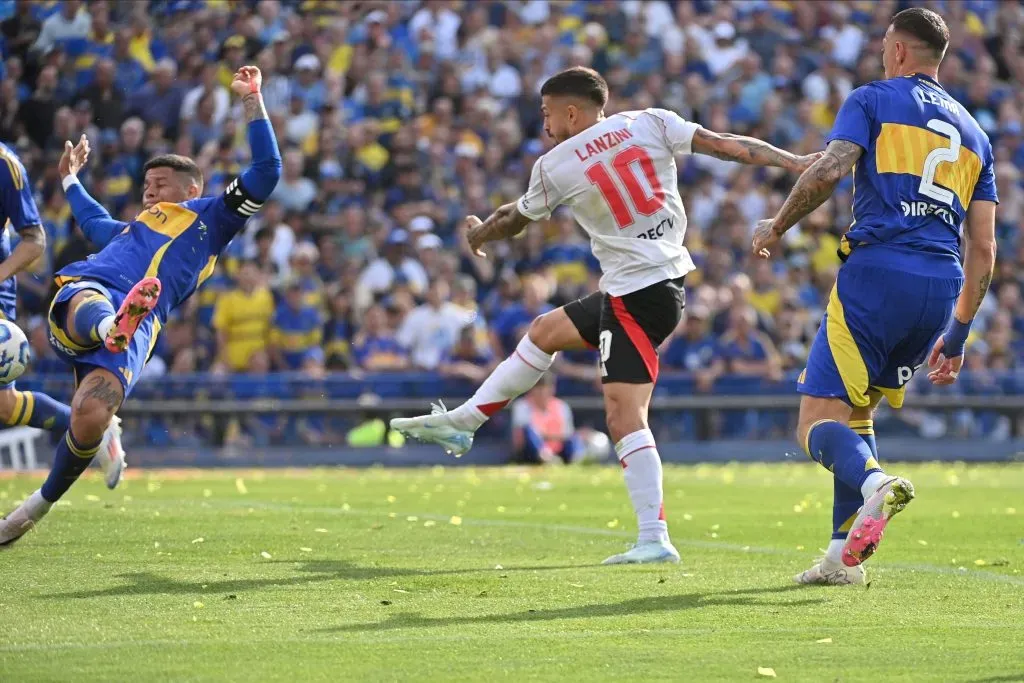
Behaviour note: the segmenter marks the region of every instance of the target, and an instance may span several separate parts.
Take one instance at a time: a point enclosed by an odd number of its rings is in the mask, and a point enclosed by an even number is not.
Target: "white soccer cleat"
[[[638,543],[625,552],[611,556],[603,561],[602,565],[629,564],[674,563],[680,562],[680,554],[669,541],[652,541],[654,542]]]
[[[863,585],[866,581],[866,569],[861,565],[848,567],[840,562],[832,562],[827,557],[819,560],[815,565],[794,577],[796,583],[804,585]]]
[[[114,489],[118,484],[127,466],[124,452],[121,442],[121,419],[115,415],[105,431],[97,455],[97,459],[104,473],[107,489]]]
[[[472,447],[474,436],[474,432],[457,427],[453,422],[450,414],[441,401],[431,405],[432,410],[430,415],[408,418],[393,418],[390,422],[390,427],[398,431],[406,437],[439,445],[450,455],[460,457]]]
[[[35,526],[47,513],[53,505],[42,497],[41,493],[38,489],[32,494],[7,516],[0,520],[0,550],[8,549],[19,539],[35,527]]]
[[[849,567],[857,566],[869,558],[876,550],[881,541],[885,528],[892,517],[906,508],[915,496],[914,488],[910,481],[901,477],[891,477],[881,484],[875,492],[866,500],[848,533],[847,539],[842,551],[842,563]]]

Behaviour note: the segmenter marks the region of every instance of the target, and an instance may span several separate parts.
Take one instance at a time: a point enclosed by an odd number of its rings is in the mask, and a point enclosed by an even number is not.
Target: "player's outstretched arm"
[[[755,230],[753,241],[753,250],[755,254],[765,258],[769,256],[768,248],[777,242],[787,230],[822,204],[833,192],[838,183],[850,170],[862,155],[864,149],[857,144],[844,140],[835,140],[830,142],[823,155],[812,164],[800,177],[776,216],[759,222]]]
[[[478,256],[486,256],[480,248],[486,243],[512,237],[522,232],[532,220],[520,213],[517,207],[517,203],[513,202],[500,207],[485,220],[481,221],[475,216],[469,216],[465,219],[466,237],[472,252]]]
[[[98,247],[102,248],[121,232],[127,224],[113,219],[108,211],[87,193],[78,180],[77,174],[88,160],[90,149],[87,137],[83,134],[76,146],[69,141],[65,141],[65,149],[58,163],[58,170],[62,180],[62,185],[73,215],[88,240]]]
[[[254,66],[243,66],[235,75],[231,85],[232,90],[241,96],[248,127],[248,138],[252,155],[251,166],[242,173],[240,180],[245,190],[255,202],[262,203],[268,198],[276,186],[281,176],[282,162],[275,135],[267,114],[260,90],[262,82],[261,70]]]
[[[996,202],[975,199],[969,205],[964,236],[965,251],[963,268],[964,272],[964,284],[955,307],[954,318],[945,334],[936,341],[929,357],[929,379],[936,385],[946,385],[955,382],[962,365],[965,346],[975,317],[988,291],[992,278],[996,257],[995,218]]]
[[[800,156],[775,147],[756,138],[725,133],[718,133],[699,127],[694,133],[691,145],[691,151],[725,160],[751,165],[780,167],[793,172],[802,172],[823,155],[819,153]]]

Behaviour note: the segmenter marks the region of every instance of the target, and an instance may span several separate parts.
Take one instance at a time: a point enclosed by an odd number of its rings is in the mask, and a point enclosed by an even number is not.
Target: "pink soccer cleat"
[[[124,299],[114,319],[113,325],[107,333],[104,342],[105,348],[113,353],[121,353],[126,351],[133,336],[141,323],[152,311],[156,307],[161,290],[161,284],[159,279],[154,277],[147,277],[135,284]]]
[[[901,477],[892,477],[886,481],[866,500],[850,530],[842,552],[842,562],[848,567],[858,566],[870,557],[876,550],[882,538],[886,526],[893,516],[903,510],[915,496],[914,488],[911,482]]]

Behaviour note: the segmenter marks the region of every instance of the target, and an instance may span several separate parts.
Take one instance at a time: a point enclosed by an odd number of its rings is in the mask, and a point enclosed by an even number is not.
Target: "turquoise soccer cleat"
[[[678,563],[680,560],[680,554],[669,541],[652,541],[654,542],[638,543],[625,552],[611,556],[601,563],[605,565],[624,564]]]

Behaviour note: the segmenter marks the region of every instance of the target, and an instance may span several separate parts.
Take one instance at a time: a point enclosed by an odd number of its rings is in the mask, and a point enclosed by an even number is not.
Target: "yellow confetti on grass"
[[[682,517],[684,521],[691,521],[694,519],[693,518],[692,514],[688,513],[683,513]]]
[[[99,502],[100,498],[98,496],[91,494],[85,495],[85,499],[90,502]]]
[[[193,607],[198,609],[204,607],[204,603],[203,603],[199,601],[194,601],[193,603]]]
[[[312,548],[306,547],[301,547],[298,549],[302,552],[306,552],[308,553],[313,551]]]
[[[351,510],[351,508],[350,504],[346,503],[344,503],[341,507],[342,511],[347,511]]]
[[[397,499],[394,495],[388,495],[386,499],[389,504],[391,504],[395,503]]]
[[[260,554],[262,558],[266,559],[270,559],[273,557],[272,556],[269,552],[265,551],[261,551],[261,553]]]
[[[147,482],[147,491],[150,493],[156,492],[160,487],[160,482],[152,479]]]
[[[928,544],[927,540],[919,539],[918,542],[919,545],[923,546],[927,546]]]
[[[436,525],[436,521],[432,520],[426,520],[423,525],[425,527],[432,527]]]
[[[203,537],[199,537],[194,539],[190,542],[193,544],[199,544],[203,543],[205,539]]]
[[[412,515],[410,515],[406,517],[406,521],[410,522],[414,522],[418,521],[418,516]]]
[[[505,506],[499,506],[495,509],[500,513],[504,513],[506,510]]]
[[[328,533],[328,530],[324,528],[315,528],[314,531],[316,533]]]
[[[619,526],[619,521],[618,519],[614,519],[607,522],[606,526],[611,529],[613,529]]]
[[[1008,515],[1013,515],[1017,512],[1015,508],[1013,507],[1007,507],[1004,512]]]
[[[833,641],[831,637],[827,637],[825,638],[819,639],[815,641],[816,643],[821,644],[831,644]]]
[[[952,517],[955,519],[957,519],[961,516],[959,511],[954,510],[952,513]]]
[[[247,494],[248,490],[244,480],[241,478],[236,478],[235,483],[235,487],[239,494]]]
[[[762,677],[775,678],[777,677],[776,673],[773,668],[769,667],[757,667],[757,674]]]
[[[974,565],[979,567],[984,566],[988,564],[986,560],[982,559],[977,559],[974,561]]]
[[[460,526],[463,521],[461,517],[456,515],[450,516],[449,523],[455,526]]]
[[[204,498],[208,498],[212,497],[213,494],[211,489],[207,488],[206,488],[204,489],[203,490],[203,496]]]

